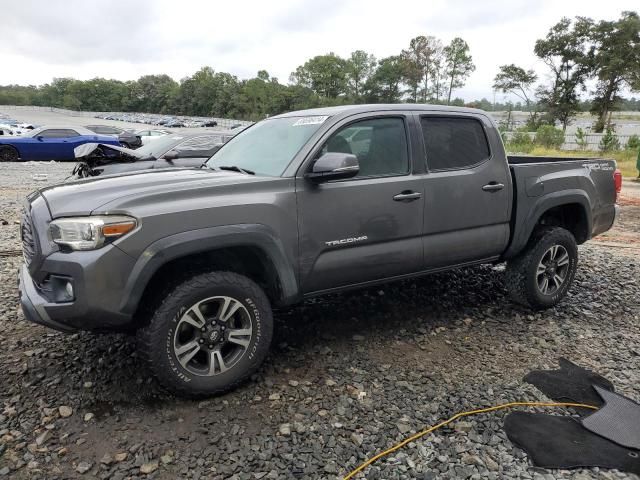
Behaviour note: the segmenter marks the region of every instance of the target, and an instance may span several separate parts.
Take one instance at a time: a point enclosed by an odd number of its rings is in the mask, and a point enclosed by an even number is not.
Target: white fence
[[[584,145],[580,145],[575,134],[571,133],[572,134],[565,134],[565,139],[561,149],[568,150],[578,150],[582,149],[587,150],[599,150],[602,137],[606,134],[602,133],[585,133],[583,139]],[[508,142],[517,134],[527,134],[533,142],[536,136],[536,132],[502,132],[503,139]],[[614,133],[614,136],[617,138],[621,149],[625,148],[629,140],[634,135],[618,135]]]

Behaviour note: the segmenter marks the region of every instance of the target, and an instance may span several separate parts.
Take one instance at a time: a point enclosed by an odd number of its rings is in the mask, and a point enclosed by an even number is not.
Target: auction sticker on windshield
[[[312,116],[308,117],[305,117],[301,118],[295,122],[292,126],[315,125],[323,123],[327,118],[330,118],[327,116]]]

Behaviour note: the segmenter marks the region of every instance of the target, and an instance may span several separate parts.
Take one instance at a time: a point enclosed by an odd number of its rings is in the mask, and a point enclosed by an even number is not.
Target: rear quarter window
[[[78,132],[74,130],[70,129],[48,129],[41,132],[37,135],[46,138],[64,138],[75,137],[79,136]]]
[[[468,168],[483,162],[490,157],[490,150],[484,128],[479,120],[466,117],[434,117],[421,117],[421,123],[426,153],[426,161],[429,170],[444,170]]]

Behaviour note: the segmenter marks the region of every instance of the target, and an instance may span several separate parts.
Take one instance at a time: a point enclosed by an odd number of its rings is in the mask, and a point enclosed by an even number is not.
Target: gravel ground
[[[560,307],[536,314],[512,304],[504,297],[502,266],[466,269],[362,291],[316,299],[292,310],[277,312],[273,350],[255,380],[224,396],[200,402],[177,399],[163,392],[152,380],[136,354],[134,338],[118,335],[62,334],[25,322],[18,306],[16,280],[19,256],[0,258],[0,477],[23,478],[289,479],[338,478],[375,453],[459,411],[512,401],[539,400],[545,397],[520,379],[531,369],[553,368],[562,355],[609,378],[619,391],[640,401],[640,264],[637,250],[616,244],[613,237],[604,242],[592,242],[580,247],[581,261],[574,288]],[[540,479],[605,479],[638,477],[609,470],[548,471],[532,468],[525,453],[512,445],[501,430],[505,412],[475,416],[429,435],[371,466],[366,472],[367,479],[503,478]],[[18,209],[23,195],[34,188],[65,178],[69,165],[2,165],[0,204],[0,250],[18,249]],[[637,237],[640,208],[631,196],[623,208],[621,226],[614,232]],[[34,172],[48,174],[45,182],[33,178]]]

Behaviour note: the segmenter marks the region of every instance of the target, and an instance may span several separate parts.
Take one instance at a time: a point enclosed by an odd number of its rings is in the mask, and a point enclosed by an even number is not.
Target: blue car
[[[43,126],[21,136],[0,136],[0,161],[47,161],[51,160],[62,161],[75,161],[74,148],[85,143],[99,143],[120,146],[117,136],[99,135],[83,127],[51,127]]]

